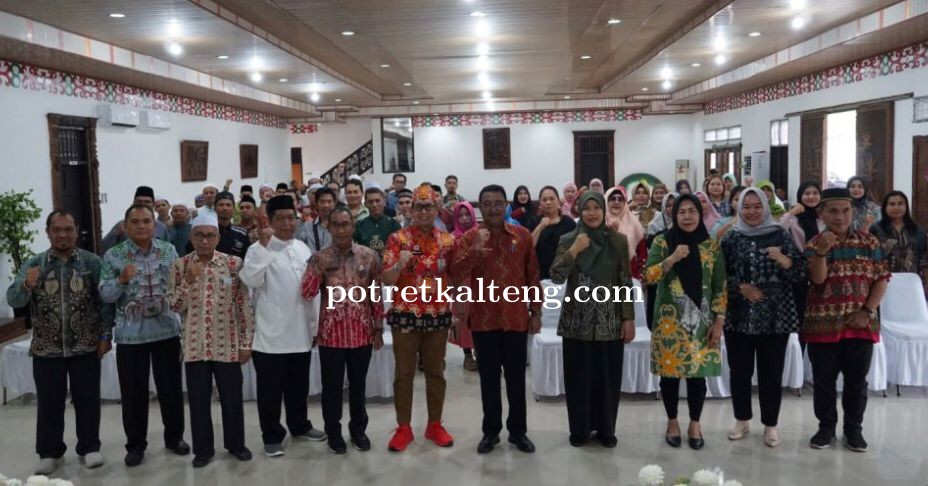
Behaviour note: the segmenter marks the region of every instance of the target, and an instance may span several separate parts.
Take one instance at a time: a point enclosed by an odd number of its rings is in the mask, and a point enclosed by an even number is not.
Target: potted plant
[[[0,254],[8,255],[13,264],[12,280],[20,268],[33,254],[30,246],[38,232],[30,228],[33,222],[40,218],[41,212],[32,197],[33,189],[26,192],[19,192],[11,190],[0,194]],[[29,326],[29,307],[14,309],[14,316],[19,317],[25,317]]]

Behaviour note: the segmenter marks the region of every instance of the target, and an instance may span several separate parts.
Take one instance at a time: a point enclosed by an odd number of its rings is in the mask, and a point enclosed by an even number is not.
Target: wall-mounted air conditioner
[[[107,104],[98,106],[99,123],[103,126],[126,127],[136,127],[139,123],[139,108],[129,106]]]
[[[171,122],[165,113],[152,110],[142,110],[140,118],[140,128],[150,130],[156,130],[161,131],[171,129]]]

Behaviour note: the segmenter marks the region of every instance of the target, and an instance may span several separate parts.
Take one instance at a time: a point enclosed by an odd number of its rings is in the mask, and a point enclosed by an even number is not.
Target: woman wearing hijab
[[[730,195],[733,188],[739,185],[737,179],[733,173],[726,173],[723,177],[723,181],[725,188],[725,197],[730,199]]]
[[[797,204],[793,205],[779,220],[780,226],[788,231],[797,247],[804,248],[807,242],[824,228],[824,224],[819,220],[816,208],[820,202],[821,194],[820,184],[813,181],[808,181],[801,184],[797,193]]]
[[[463,366],[465,370],[475,372],[479,369],[473,353],[474,345],[468,321],[468,303],[454,301],[452,305],[452,325],[448,341],[462,348],[465,356]],[[452,211],[454,226],[452,234],[456,240],[463,236],[468,230],[477,225],[477,221],[475,211],[469,202],[464,201],[455,204]],[[459,285],[469,286],[469,280]]]
[[[651,196],[650,207],[655,211],[655,216],[661,211],[663,200],[665,195],[669,192],[666,185],[661,183],[655,185],[651,192]]]
[[[605,189],[604,184],[601,179],[596,178],[592,178],[589,184],[589,189],[604,195]]]
[[[756,359],[761,420],[765,427],[764,444],[774,448],[781,442],[776,428],[782,397],[782,377],[789,334],[799,330],[800,312],[795,303],[793,285],[807,280],[807,267],[803,255],[804,248],[796,246],[790,236],[772,217],[766,196],[759,188],[747,188],[742,192],[737,211],[738,219],[734,226],[720,241],[728,280],[728,303],[725,327],[725,336],[729,366],[733,408],[736,422],[728,434],[729,440],[738,440],[748,436],[752,414],[752,378]]]
[[[914,273],[920,276],[924,283],[928,266],[928,251],[925,230],[918,226],[910,214],[908,197],[900,191],[892,191],[884,197],[882,208],[882,216],[879,222],[873,224],[870,228],[870,233],[877,237],[881,244],[891,272]]]
[[[676,192],[681,195],[686,195],[692,193],[692,189],[689,182],[685,179],[681,179],[676,182]]]
[[[647,248],[645,240],[645,232],[638,219],[634,216],[629,208],[625,187],[618,186],[610,189],[606,192],[605,199],[607,204],[606,221],[607,226],[627,238],[630,251],[630,260],[632,276],[640,281],[644,264],[647,259]]]
[[[853,211],[853,218],[850,229],[853,231],[862,231],[867,232],[873,224],[880,221],[882,214],[880,206],[870,199],[869,190],[864,181],[860,176],[854,176],[848,180],[847,188],[851,194]]]
[[[762,180],[757,183],[756,186],[763,191],[769,202],[771,213],[775,220],[779,220],[786,212],[786,208],[784,204],[776,194],[775,192],[776,188],[772,182],[768,180]]]
[[[544,186],[539,193],[539,215],[536,226],[531,230],[539,265],[540,280],[550,280],[550,268],[555,256],[560,239],[564,235],[574,230],[577,225],[573,218],[566,214],[562,213],[558,191],[552,186]]]
[[[738,198],[745,188],[745,187],[739,185],[732,188],[728,196],[728,203],[732,210],[731,215],[720,219],[714,226],[710,228],[710,236],[719,242],[724,236],[735,224],[738,220],[737,210]]]
[[[672,225],[672,214],[675,201],[679,197],[679,193],[667,193],[662,200],[661,210],[657,215],[649,226],[646,233],[646,245],[650,249],[656,236],[664,234]],[[653,329],[654,314],[656,295],[656,285],[644,283],[646,294],[646,318],[649,331]]]
[[[511,217],[515,219],[522,226],[532,230],[537,223],[536,210],[527,187],[524,185],[519,185],[516,190],[511,205],[510,203],[511,213]]]
[[[727,305],[726,276],[724,259],[717,243],[710,238],[702,218],[703,212],[699,201],[694,195],[681,195],[674,205],[672,226],[665,234],[657,236],[652,244],[645,272],[645,282],[657,285],[651,344],[651,372],[660,376],[660,387],[668,422],[665,441],[673,447],[680,447],[682,443],[680,426],[677,419],[680,380],[686,378],[690,420],[688,431],[689,446],[695,450],[703,449],[705,443],[700,424],[700,418],[706,394],[706,377],[721,375],[721,358],[719,348]]]
[[[637,218],[643,229],[649,224],[653,220],[656,210],[651,207],[651,191],[645,182],[640,182],[633,187],[632,194],[631,208],[633,216]]]
[[[578,190],[576,184],[572,182],[568,182],[563,188],[564,198],[562,202],[562,208],[561,210],[562,214],[575,218],[577,217],[575,207],[578,194]]]
[[[706,226],[707,229],[714,227],[717,222],[722,218],[721,214],[717,211],[710,198],[705,192],[699,191],[695,195],[701,204],[703,213],[703,222]]]
[[[577,228],[561,238],[551,270],[551,280],[558,284],[567,282],[565,295],[574,296],[579,286],[590,288],[606,287],[609,299],[601,299],[601,289],[589,290],[599,295],[597,303],[587,294],[587,302],[565,299],[558,324],[558,333],[563,339],[564,373],[571,445],[577,447],[584,445],[594,429],[603,447],[616,447],[615,428],[621,388],[624,345],[635,339],[634,308],[632,301],[613,302],[613,286],[632,286],[629,262],[629,250],[627,238],[609,228],[605,221],[606,204],[603,195],[589,190],[578,201],[581,215]]]

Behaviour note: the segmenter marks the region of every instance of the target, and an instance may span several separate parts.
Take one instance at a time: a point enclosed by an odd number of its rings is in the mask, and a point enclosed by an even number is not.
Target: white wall
[[[785,114],[828,107],[910,93],[919,96],[928,95],[928,69],[922,68],[867,80],[793,97],[710,115],[693,114],[694,134],[693,153],[689,156],[698,162],[699,180],[703,177],[703,151],[707,146],[702,143],[704,130],[741,124],[742,128],[742,154],[770,150],[769,125],[772,120],[783,119]],[[912,137],[916,135],[928,135],[928,123],[913,123],[913,99],[905,99],[895,102],[893,187],[912,195]],[[800,117],[790,117],[789,122],[789,188],[787,192],[792,199],[800,181]]]
[[[635,121],[555,124],[518,124],[510,126],[512,169],[483,171],[482,126],[416,128],[414,138],[416,172],[407,174],[409,184],[427,181],[442,184],[446,175],[455,173],[459,178],[462,196],[475,199],[481,187],[491,183],[501,184],[510,191],[520,184],[526,184],[534,194],[543,186],[550,184],[559,188],[573,178],[573,131],[594,130],[615,130],[616,181],[633,172],[648,172],[667,182],[672,180],[675,159],[686,158],[693,153],[693,133],[690,118],[686,114],[645,118]],[[374,174],[366,174],[364,179],[376,181],[385,187],[391,183],[392,174],[383,174],[379,119],[355,119],[346,125],[321,125],[319,133],[291,136],[291,144],[303,147],[304,171],[324,171],[373,135],[374,145]],[[324,164],[307,164],[308,154],[316,160],[327,160]]]
[[[173,126],[170,130],[157,133],[145,133],[135,129],[98,127],[96,136],[101,196],[105,193],[107,202],[100,204],[104,234],[119,219],[132,200],[137,185],[151,185],[160,197],[192,203],[194,197],[202,188],[202,183],[180,183],[180,140],[200,140],[209,142],[208,180],[220,185],[229,177],[234,178],[233,191],[237,193],[240,185],[239,144],[257,144],[259,148],[259,177],[246,181],[255,185],[266,181],[274,183],[290,179],[288,140],[288,130],[172,113],[166,113]],[[51,174],[46,113],[96,118],[97,101],[50,94],[18,88],[0,87],[0,146],[6,148],[0,162],[0,191],[35,189],[34,197],[43,212],[43,219],[32,226],[39,231],[34,249],[41,250],[49,246],[44,233],[44,216],[52,209]],[[0,315],[9,312],[4,298],[10,270],[5,257],[0,259]]]
[[[289,135],[289,147],[301,147],[304,175],[303,180],[304,184],[309,178],[320,175],[356,150],[362,145],[371,140],[372,136],[371,120],[367,118],[354,118],[343,124],[318,124],[318,131],[314,133],[296,134]]]

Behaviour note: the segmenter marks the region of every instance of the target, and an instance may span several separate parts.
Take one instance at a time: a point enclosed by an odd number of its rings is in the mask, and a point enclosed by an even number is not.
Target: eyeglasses
[[[195,240],[210,240],[214,239],[218,237],[218,234],[212,233],[204,233],[196,232],[192,234],[192,238]]]
[[[417,204],[412,206],[413,211],[420,212],[426,212],[435,208],[435,206],[431,204]]]

